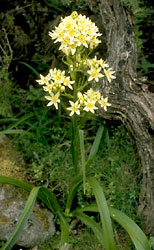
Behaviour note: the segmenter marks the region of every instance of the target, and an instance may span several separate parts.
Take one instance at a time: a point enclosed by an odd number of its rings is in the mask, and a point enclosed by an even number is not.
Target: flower
[[[106,112],[107,110],[107,106],[111,106],[110,102],[109,104],[108,101],[108,97],[105,98],[101,97],[101,101],[100,99],[99,103],[101,106],[102,107],[103,107]]]
[[[44,77],[44,76],[40,74],[40,78],[42,79],[38,80],[36,80],[40,85],[49,84],[47,83],[51,80],[50,79],[49,75],[48,75]]]
[[[86,36],[87,35],[80,34],[77,38],[77,46],[81,46],[82,44],[86,47],[88,48],[88,42]]]
[[[107,70],[104,69],[104,72],[109,82],[111,82],[111,79],[115,79],[116,78],[113,74],[116,72],[111,70],[113,69],[110,68]]]
[[[95,97],[97,101],[99,101],[101,97],[101,95],[99,91],[96,91],[95,93]]]
[[[94,91],[91,87],[86,93],[86,97],[87,95],[86,99],[89,99],[95,102],[96,102],[100,99],[101,95],[99,91]]]
[[[66,77],[63,79],[63,83],[65,87],[66,86],[70,88],[71,89],[73,89],[71,85],[72,84],[74,84],[74,81],[72,81],[71,82],[70,77]]]
[[[79,93],[78,91],[77,96],[79,100],[79,103],[82,105],[84,103],[85,99],[82,93],[80,91]]]
[[[99,69],[99,59],[98,61],[96,55],[95,57],[91,59],[87,59],[87,62],[86,62],[88,66],[92,68],[92,67],[97,69],[98,67]]]
[[[93,66],[91,69],[86,72],[91,76],[88,78],[88,81],[92,81],[91,80],[95,79],[96,82],[98,82],[100,77],[101,79],[103,76],[103,74],[99,73],[101,71],[101,67],[97,68],[93,68]]]
[[[75,10],[71,15],[64,18],[61,18],[61,21],[57,28],[56,26],[55,30],[51,32],[49,32],[49,36],[56,42],[60,42],[61,44],[59,48],[59,50],[61,50],[67,55],[71,54],[75,54],[77,47],[82,46],[86,47],[86,48],[90,47],[91,48],[96,47],[100,42],[98,39],[99,36],[101,36],[96,25],[88,18],[84,15],[79,15]]]
[[[64,97],[69,98],[70,107],[65,108],[70,111],[70,117],[74,114],[80,115],[81,110],[88,112],[95,113],[98,104],[106,110],[108,106],[112,105],[108,101],[108,97],[104,98],[99,91],[94,90],[91,88],[86,91],[82,93],[77,91],[81,90],[82,91],[86,88],[89,82],[93,80],[99,82],[100,78],[106,76],[109,82],[111,82],[111,79],[115,79],[114,73],[115,73],[103,59],[97,59],[97,57],[87,59],[88,52],[87,49],[92,49],[96,47],[101,41],[97,38],[102,35],[100,34],[98,28],[89,18],[74,11],[71,15],[61,18],[60,24],[56,27],[54,31],[49,32],[49,36],[55,41],[53,43],[60,42],[59,50],[61,50],[67,55],[66,62],[64,58],[64,62],[67,65],[70,72],[70,76],[67,76],[64,70],[63,71],[59,69],[55,68],[49,70],[49,72],[46,76],[40,75],[40,79],[36,81],[43,86],[44,91],[48,92],[48,96],[44,96],[49,102],[46,106],[50,106],[54,105],[57,110],[58,108],[58,103],[60,103],[60,94],[62,103]],[[69,89],[69,93],[67,93],[67,87],[72,90],[74,85],[75,90],[73,95]],[[83,75],[83,80],[79,79]],[[74,55],[71,60],[70,56]],[[87,79],[84,78],[86,73]]]
[[[106,62],[106,60],[105,62],[102,58],[101,60],[100,58],[99,63],[102,68],[109,67],[109,66]]]
[[[53,88],[53,84],[49,83],[51,84],[47,84],[46,86],[43,86],[44,91],[46,91],[50,93],[51,93]]]
[[[85,105],[84,110],[88,112],[90,111],[90,112],[94,113],[94,110],[97,109],[99,109],[95,106],[95,102],[90,100],[88,100],[84,102]]]
[[[67,108],[67,109],[71,111],[70,116],[71,116],[75,113],[78,115],[80,115],[80,109],[79,111],[80,105],[77,100],[75,103],[71,101],[69,101],[71,105],[71,107]]]
[[[59,92],[54,95],[52,92],[50,96],[45,96],[46,99],[50,101],[47,105],[48,106],[54,105],[57,110],[58,108],[58,103],[60,102],[59,97]]]
[[[61,71],[60,69],[53,68],[55,69],[50,69],[49,73],[52,80],[53,80],[58,83],[62,83],[64,78],[65,78],[65,71]]]

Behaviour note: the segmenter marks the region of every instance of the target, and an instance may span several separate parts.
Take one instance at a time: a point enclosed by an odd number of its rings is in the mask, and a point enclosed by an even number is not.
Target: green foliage
[[[154,237],[152,235],[149,240],[149,242],[151,249],[152,250],[154,249]]]
[[[113,206],[121,210],[127,214],[132,217],[136,214],[136,209],[138,205],[137,200],[138,194],[139,196],[141,178],[140,173],[140,164],[139,157],[135,154],[133,144],[130,140],[128,133],[123,126],[120,126],[116,128],[112,128],[109,130],[110,136],[110,147],[108,150],[105,145],[104,150],[103,149],[104,144],[101,145],[102,150],[98,152],[98,155],[92,167],[95,170],[94,175],[103,183],[105,194],[107,198]]]
[[[145,250],[143,249],[149,250],[151,249],[149,244],[148,240],[142,230],[135,224],[133,220],[132,220],[126,215],[120,211],[113,208],[110,208],[110,213],[112,217],[116,221],[125,229],[131,238],[134,244],[136,249],[139,250]]]
[[[89,181],[91,186],[94,192],[96,199],[97,205],[86,207],[84,209],[78,208],[69,215],[66,216],[77,216],[85,224],[92,228],[93,231],[96,235],[100,242],[102,246],[104,246],[105,250],[116,249],[113,237],[113,233],[110,219],[109,210],[110,209],[110,213],[113,219],[117,220],[126,230],[129,234],[137,250],[150,250],[150,246],[148,241],[146,237],[140,228],[130,219],[126,215],[115,209],[111,208],[108,208],[103,191],[98,183],[95,178],[91,177],[90,176]],[[69,230],[69,226],[67,220],[60,207],[54,194],[46,188],[42,188],[38,187],[34,188],[30,185],[21,181],[16,180],[8,177],[4,177],[0,176],[0,183],[6,183],[14,185],[20,187],[24,188],[29,191],[32,190],[30,195],[26,203],[23,213],[20,218],[10,238],[3,247],[2,249],[10,250],[15,243],[31,211],[35,201],[37,195],[38,193],[38,198],[42,200],[48,207],[50,209],[58,216],[60,220],[61,230],[61,239],[59,245],[61,250],[68,244]],[[102,231],[98,223],[82,212],[83,211],[91,211],[95,212],[99,211],[101,218],[103,226]]]
[[[100,213],[101,220],[103,232],[104,238],[104,245],[105,249],[115,250],[116,249],[116,245],[114,239],[112,224],[111,220],[108,206],[105,198],[104,193],[101,187],[98,182],[97,182],[95,178],[91,177],[89,178],[89,182],[93,190],[93,192],[95,196],[96,201],[99,213]]]
[[[132,240],[135,246],[135,248],[139,250],[144,249],[151,249],[150,246],[149,242],[145,236],[142,230],[135,224],[133,220],[132,220],[126,215],[120,211],[114,208],[110,207],[109,206],[109,211],[111,216],[113,220],[117,221],[121,226],[125,228],[125,229],[128,233]],[[78,212],[83,212],[87,211],[92,212],[98,212],[99,210],[98,206],[94,204],[93,204],[86,207],[79,209]]]
[[[153,27],[154,23],[153,19],[154,11],[153,7],[151,3],[145,0],[122,0],[123,5],[129,10],[130,14],[132,14],[132,18],[137,49],[138,55],[138,61],[137,68],[141,73],[141,75],[144,74],[148,75],[153,72],[153,65],[152,60],[153,50],[153,46],[151,46],[151,40],[153,40],[153,33],[151,33],[151,28]]]
[[[148,241],[143,233],[136,224],[125,215],[119,211],[108,207],[103,191],[101,187],[94,177],[87,177],[86,183],[87,181],[92,188],[91,197],[92,198],[94,194],[98,206],[92,205],[86,206],[84,203],[84,198],[83,201],[82,208],[77,206],[77,204],[73,202],[79,190],[81,190],[83,182],[83,173],[85,176],[85,168],[78,176],[74,177],[72,176],[73,180],[69,183],[68,194],[66,198],[66,203],[63,203],[60,207],[60,201],[59,197],[54,195],[54,193],[46,188],[41,188],[38,194],[38,198],[46,204],[48,208],[52,210],[57,216],[61,227],[61,231],[60,238],[58,236],[58,241],[50,244],[54,250],[59,245],[61,250],[67,248],[72,245],[72,237],[69,241],[69,228],[68,221],[69,223],[77,217],[86,225],[91,228],[99,242],[96,246],[96,249],[99,249],[99,243],[107,250],[112,249],[116,249],[113,236],[113,233],[109,211],[114,221],[115,220],[123,227],[124,227],[132,239],[137,250],[145,249],[146,250],[150,248]],[[29,191],[32,189],[32,186],[23,182],[9,178],[5,177],[0,177],[0,183],[9,183],[16,186],[21,187]],[[101,141],[99,137],[101,130],[101,136],[103,131],[100,126],[95,139],[92,146],[89,152],[95,152],[94,154],[90,153],[91,157],[90,156],[91,162],[95,159]],[[123,147],[123,140],[125,137],[125,130],[121,128],[121,132],[117,131],[114,136],[120,139],[113,142],[118,143]],[[101,228],[100,224],[92,217],[84,213],[82,213],[86,211],[93,212],[99,212],[103,227]],[[80,145],[81,154],[82,158],[85,152],[83,140],[83,133],[81,134]],[[86,171],[86,175],[92,171],[89,165]],[[87,161],[88,163],[88,158],[81,161],[85,166]],[[14,238],[9,242],[14,242]],[[70,177],[67,180],[65,174],[65,181],[67,181]],[[97,147],[94,149],[94,145]],[[74,211],[74,205],[76,209]],[[85,188],[89,186],[86,185]],[[123,139],[121,135],[123,135]]]
[[[55,8],[55,12],[57,9],[57,11],[61,11],[63,12],[66,7],[70,9],[71,11],[76,10],[76,11],[84,8],[87,4],[86,5],[86,0],[53,0],[55,1],[49,0],[44,0],[44,1],[48,6],[53,7]]]
[[[43,249],[52,249],[57,247],[61,241],[61,250],[71,248],[77,250],[84,249],[89,250],[93,249],[100,250],[104,244],[104,234],[101,227],[99,215],[95,216],[87,211],[74,210],[78,205],[82,207],[94,200],[94,185],[93,189],[88,181],[88,175],[94,175],[99,181],[103,188],[107,203],[126,213],[137,222],[141,220],[136,214],[140,184],[140,163],[137,155],[126,131],[124,127],[112,128],[108,131],[105,125],[99,129],[95,139],[95,133],[98,128],[98,124],[94,118],[90,118],[86,126],[86,139],[83,143],[83,135],[80,141],[82,142],[81,157],[78,156],[79,163],[82,158],[82,170],[74,179],[70,150],[69,152],[70,143],[69,139],[71,132],[68,121],[61,114],[57,115],[54,111],[46,108],[42,90],[32,86],[33,80],[38,73],[46,70],[51,61],[54,66],[55,56],[54,46],[49,44],[47,50],[44,50],[45,45],[41,43],[39,51],[35,51],[28,62],[22,58],[18,63],[18,67],[22,66],[31,72],[30,83],[26,83],[26,90],[19,88],[14,89],[9,70],[9,66],[12,60],[12,52],[7,34],[1,28],[1,40],[4,40],[6,45],[2,51],[3,55],[1,59],[2,65],[0,71],[1,81],[5,84],[0,84],[0,99],[1,97],[0,115],[4,117],[11,117],[11,119],[1,119],[0,123],[4,128],[0,133],[9,135],[18,148],[23,154],[27,164],[27,175],[29,180],[36,185],[47,185],[49,189],[43,189],[39,192],[38,196],[56,215],[57,224],[60,223],[62,233],[60,238],[57,232],[57,244],[54,238],[52,244]],[[144,46],[143,33],[141,30],[142,22],[151,14],[152,10],[145,5],[145,1],[134,0],[123,0],[123,4],[132,12],[135,25],[134,27],[139,56],[141,55]],[[27,46],[31,40],[24,31],[20,32],[15,24],[13,13],[7,13],[4,24],[9,32],[10,37],[13,36],[15,27],[18,35],[12,43],[13,49],[15,53],[19,54],[24,50],[25,55],[29,55]],[[45,0],[46,7],[42,11],[49,10],[57,16],[65,11],[67,6],[68,11],[75,10],[84,10],[87,5],[87,1],[81,0],[57,1]],[[24,10],[20,10],[20,14],[29,18],[31,27],[35,27],[31,35],[38,41],[36,19],[33,14],[42,10],[41,4],[32,2],[32,8],[30,9],[33,19]],[[125,242],[127,250],[134,249],[127,239],[124,232],[120,228],[116,222],[114,225],[114,232],[120,234],[120,248],[124,249],[121,245],[121,241]],[[141,58],[138,68],[142,70],[144,74],[154,67],[147,59]],[[41,30],[41,40],[44,40],[44,30],[50,30],[45,21],[47,14],[44,14],[38,26]],[[75,220],[75,215],[83,222],[70,233],[68,224]],[[30,191],[33,187],[16,181],[11,183],[20,186]],[[102,203],[97,198],[101,215],[104,208],[100,208]],[[123,225],[125,228],[127,218],[124,215]],[[151,249],[153,247],[153,236],[150,240]],[[68,233],[72,234],[69,239],[69,243],[63,244],[68,241]],[[52,49],[52,59],[48,57]],[[93,230],[96,235],[93,235],[89,227]],[[88,225],[88,229],[85,229],[84,224]],[[53,22],[48,23],[53,27]],[[100,196],[95,191],[95,196]],[[47,27],[43,27],[43,21]],[[91,141],[94,141],[92,148]],[[114,221],[113,212],[111,215]],[[123,214],[120,214],[119,221]],[[48,45],[48,39],[45,39]],[[133,230],[128,231],[131,234]],[[43,54],[47,54],[46,58]],[[54,208],[52,204],[56,204]],[[100,193],[100,188],[97,187]],[[79,150],[79,144],[77,148]]]
[[[10,62],[10,56],[6,55],[4,55],[4,56],[0,58],[2,65],[0,68],[0,101],[1,99],[0,106],[0,115],[3,117],[10,117],[13,115],[12,112],[11,102],[12,96],[13,83],[10,79],[10,74],[8,70],[8,69]],[[5,53],[6,53],[6,51],[2,51]]]
[[[141,69],[141,72],[147,74],[149,72],[151,72],[149,71],[154,69],[154,64],[149,62],[146,58],[140,58],[142,59],[138,62],[138,66],[137,64],[138,69]]]
[[[89,199],[93,199],[93,194],[86,181],[86,193],[84,197],[83,193],[82,180],[82,175],[77,177],[74,184],[70,182],[74,177],[71,166],[71,156],[68,150],[70,143],[68,139],[69,133],[66,121],[59,129],[59,122],[56,115],[51,116],[40,107],[37,110],[35,106],[34,112],[13,123],[10,128],[18,127],[25,128],[32,127],[32,129],[27,129],[37,135],[35,136],[21,134],[14,138],[14,142],[19,144],[20,150],[25,151],[26,161],[29,162],[29,168],[27,169],[27,173],[32,182],[39,184],[47,183],[52,191],[57,193],[57,199],[63,210],[65,210],[66,199],[70,201],[70,205],[66,205],[70,208],[66,212],[67,216],[73,203],[76,196],[80,205],[83,206]],[[96,131],[98,124],[93,120],[90,125],[88,121],[87,131],[84,131],[88,139],[84,142],[86,150],[85,154],[91,156],[91,160],[94,159],[94,162],[89,166],[90,172],[99,178],[104,187],[105,193],[109,202],[117,208],[122,210],[132,217],[136,210],[137,204],[136,200],[138,195],[139,189],[136,176],[138,175],[137,169],[139,164],[139,160],[134,153],[134,149],[123,126],[119,127],[115,131],[115,127],[109,130],[110,135],[110,145],[108,141],[108,134],[105,126]],[[48,129],[54,133],[54,138],[51,137]],[[36,133],[39,124],[40,133]],[[96,138],[94,138],[94,132],[98,132]],[[49,128],[47,121],[50,119]],[[90,146],[92,141],[94,141],[93,146]],[[70,199],[68,194],[67,198],[66,193],[70,194]],[[61,162],[63,162],[63,167],[61,167]],[[117,176],[117,168],[119,170]],[[99,246],[99,242],[95,245]],[[50,140],[45,139],[50,137]],[[95,152],[93,154],[89,152]],[[72,188],[72,191],[68,188]],[[98,152],[96,157],[97,150]]]
[[[81,220],[84,224],[92,229],[96,237],[102,246],[104,246],[105,245],[103,232],[101,227],[98,225],[99,224],[95,222],[94,219],[91,218],[85,214],[77,211],[76,211],[72,214]],[[109,248],[104,248],[107,249],[111,249]]]

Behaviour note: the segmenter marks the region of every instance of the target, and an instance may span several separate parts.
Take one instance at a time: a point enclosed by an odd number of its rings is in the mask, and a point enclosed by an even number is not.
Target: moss
[[[49,226],[48,215],[47,217],[48,209],[45,217],[45,213],[42,213],[42,210],[39,206],[35,206],[33,212],[38,220],[42,222],[43,227],[43,231],[48,231],[49,230]]]
[[[9,218],[4,216],[2,217],[1,215],[0,220],[0,224],[3,224],[5,227],[6,229],[9,225],[10,223],[10,218],[8,219]]]
[[[24,160],[23,160],[21,155],[12,144],[10,140],[5,136],[0,136],[0,175],[4,176],[13,177],[22,180],[26,179],[25,178],[25,165]]]
[[[25,171],[25,163],[21,155],[12,144],[10,140],[5,136],[3,135],[4,136],[0,136],[0,175],[14,178],[21,180],[26,180]],[[5,190],[7,190],[9,191],[11,188],[11,192],[8,192],[10,194],[9,199],[10,201],[14,197],[18,196],[19,198],[25,196],[25,193],[27,196],[27,192],[25,190],[18,188],[16,188],[11,185],[6,185],[5,183]],[[12,191],[13,189],[13,193]]]

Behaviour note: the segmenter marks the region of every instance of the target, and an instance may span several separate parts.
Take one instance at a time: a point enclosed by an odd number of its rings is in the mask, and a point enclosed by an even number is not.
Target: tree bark
[[[101,17],[101,22],[105,29],[106,33],[107,56],[106,60],[116,72],[116,79],[109,84],[104,78],[99,86],[104,96],[109,96],[109,102],[113,104],[108,111],[99,110],[100,116],[106,119],[120,119],[135,140],[139,155],[141,159],[143,179],[140,194],[140,203],[138,211],[145,217],[146,230],[147,234],[154,233],[154,157],[154,93],[150,92],[149,85],[141,79],[138,79],[136,70],[137,54],[136,44],[133,29],[133,21],[131,16],[127,9],[122,4],[119,0],[102,0],[98,1],[94,0],[89,2],[89,6],[93,12]]]

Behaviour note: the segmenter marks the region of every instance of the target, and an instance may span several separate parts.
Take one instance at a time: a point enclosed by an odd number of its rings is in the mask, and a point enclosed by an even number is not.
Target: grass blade
[[[131,238],[137,250],[149,250],[151,249],[149,243],[148,239],[147,238],[143,232],[138,226],[135,222],[122,212],[116,209],[112,208],[110,208],[110,213],[112,218],[118,222],[127,232]]]
[[[36,76],[40,76],[39,72],[33,67],[27,63],[22,61],[20,61],[17,63],[25,65],[27,67],[32,71],[34,72]]]
[[[33,186],[23,181],[20,181],[20,180],[9,177],[4,176],[0,176],[0,183],[5,184],[10,184],[14,186],[20,187],[28,191],[31,191],[33,187]]]
[[[16,120],[18,121],[16,121],[12,124],[10,126],[9,125],[7,129],[9,130],[15,128],[13,127],[17,127],[20,123],[21,124],[26,120],[34,116],[34,114],[32,113],[28,113],[30,114],[25,115],[18,119]]]
[[[98,151],[101,140],[104,130],[104,126],[101,125],[98,130],[94,141],[92,146],[91,149],[88,159],[87,164],[85,165],[89,166],[95,156]]]
[[[80,145],[81,155],[81,163],[82,169],[83,183],[83,189],[85,195],[85,190],[86,176],[86,168],[85,159],[85,155],[84,140],[84,132],[83,130],[79,130]]]
[[[103,247],[104,245],[104,239],[102,230],[100,226],[91,218],[87,215],[83,213],[76,210],[72,212],[72,214],[77,217],[86,225],[92,229],[95,235],[101,244]]]
[[[72,203],[72,202],[77,191],[79,187],[82,183],[82,176],[81,174],[76,177],[75,178],[70,186],[70,187],[67,198],[66,206],[65,211],[66,215],[68,215],[71,209]]]
[[[100,215],[103,228],[103,232],[105,245],[105,249],[108,250],[114,250],[116,249],[116,245],[115,244],[113,231],[112,224],[108,207],[103,191],[100,185],[95,178],[91,177],[88,178],[88,179],[91,186],[93,190],[96,200],[96,201]]]
[[[62,212],[61,208],[57,200],[55,195],[51,191],[44,187],[41,187],[40,192],[39,190],[38,198],[42,200],[48,207],[51,210],[55,212],[53,213]]]
[[[110,214],[113,220],[117,221],[127,232],[132,240],[137,250],[149,250],[151,249],[147,238],[143,231],[141,230],[135,222],[122,212],[116,209],[109,207]],[[92,204],[90,205],[82,208],[78,208],[77,211],[78,212],[99,212],[96,204]]]
[[[26,134],[30,136],[34,136],[34,134],[30,132],[28,132],[22,129],[5,129],[7,130],[0,131],[0,135],[7,134]]]
[[[64,244],[68,242],[69,236],[69,225],[67,221],[62,214],[63,213],[59,213],[58,211],[58,215],[60,219],[61,232],[61,236],[60,245],[59,245],[60,247],[64,245]]]
[[[41,187],[34,187],[31,191],[29,196],[26,202],[23,213],[22,214],[20,217],[18,222],[11,236],[2,248],[2,250],[8,250],[12,249],[12,248],[16,242],[22,232],[23,229],[26,222],[29,217],[29,216],[32,211],[33,207],[35,203],[36,198],[38,194],[39,188]]]

